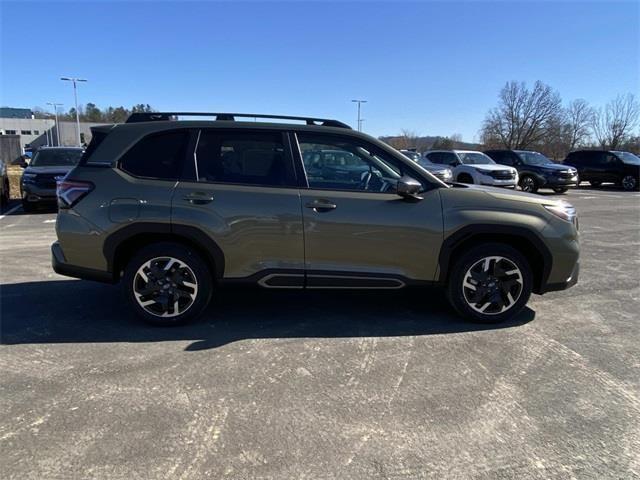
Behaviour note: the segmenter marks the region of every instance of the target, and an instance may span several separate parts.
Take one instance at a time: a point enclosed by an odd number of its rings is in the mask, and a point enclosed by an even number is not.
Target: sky
[[[72,85],[59,80],[60,75],[88,78],[88,83],[79,85],[79,103],[93,102],[102,107],[147,103],[163,111],[222,111],[298,115],[335,118],[356,126],[356,108],[351,99],[367,99],[362,109],[363,131],[376,136],[398,134],[403,128],[422,135],[461,135],[465,141],[474,141],[487,111],[496,105],[500,88],[508,81],[545,82],[558,91],[565,102],[580,97],[599,107],[619,94],[640,93],[640,1],[486,2],[300,2],[169,2],[90,1],[78,2],[13,2],[0,0],[1,106],[46,108],[46,102],[63,102],[65,110],[73,105]]]

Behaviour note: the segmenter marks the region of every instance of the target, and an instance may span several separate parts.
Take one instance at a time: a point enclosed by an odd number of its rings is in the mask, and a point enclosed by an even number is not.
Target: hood
[[[552,198],[554,197],[543,196],[519,191],[504,189],[505,188],[468,184],[457,184],[458,186],[463,185],[467,188],[476,191],[481,191],[492,196],[492,197],[503,200],[524,202],[529,203],[549,205],[566,203],[566,201]]]
[[[451,168],[445,165],[437,164],[426,164],[420,163],[419,165],[423,167],[425,169],[430,172],[443,172],[449,170],[451,170]]]
[[[66,174],[75,167],[70,165],[69,166],[65,165],[59,165],[57,166],[44,166],[40,167],[36,166],[30,166],[24,169],[24,173],[39,174],[56,174],[54,173]]]
[[[559,164],[553,163],[541,165],[525,165],[530,168],[535,168],[543,170],[554,171],[566,171],[570,170],[575,171],[575,167],[568,165]]]
[[[513,167],[505,165],[497,164],[482,164],[478,165],[472,164],[464,164],[464,166],[472,167],[472,168],[490,171],[503,171],[507,170],[510,171],[514,171],[515,169]]]

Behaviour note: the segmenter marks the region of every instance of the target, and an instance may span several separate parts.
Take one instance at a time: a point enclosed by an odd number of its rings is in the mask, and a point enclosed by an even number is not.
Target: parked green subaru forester
[[[133,114],[125,124],[94,127],[92,140],[79,164],[58,185],[57,242],[52,245],[53,267],[58,274],[112,283],[121,282],[133,309],[146,320],[158,324],[176,324],[198,317],[219,287],[232,283],[257,284],[268,289],[398,289],[407,286],[445,286],[453,307],[463,316],[478,322],[500,322],[520,312],[533,292],[538,294],[567,288],[577,283],[579,266],[578,226],[575,209],[565,202],[501,189],[459,184],[447,185],[391,147],[336,120],[249,114],[194,114],[170,112]],[[183,121],[188,116],[213,119]]]

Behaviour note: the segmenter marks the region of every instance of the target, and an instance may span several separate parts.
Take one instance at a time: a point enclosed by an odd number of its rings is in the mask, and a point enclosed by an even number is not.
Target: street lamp
[[[53,106],[55,115],[55,125],[57,140],[57,145],[60,146],[59,124],[58,121],[58,106],[63,106],[63,104],[61,103],[51,102],[47,102],[47,105],[49,105]]]
[[[362,131],[362,122],[360,112],[361,114],[361,104],[363,103],[367,103],[367,100],[359,100],[355,99],[350,101],[357,103],[357,125],[358,131]]]
[[[77,142],[78,146],[81,145],[79,116],[77,96],[77,89],[76,82],[87,82],[87,80],[85,79],[70,77],[61,77],[60,79],[64,81],[69,81],[73,83],[74,95],[75,104],[76,118]]]

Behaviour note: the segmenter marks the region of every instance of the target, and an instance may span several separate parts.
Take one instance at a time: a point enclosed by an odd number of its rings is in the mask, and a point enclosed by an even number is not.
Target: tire
[[[22,208],[25,213],[30,213],[35,212],[38,206],[36,203],[25,201],[27,200],[22,200]]]
[[[532,193],[536,193],[539,187],[538,183],[534,177],[530,175],[525,175],[519,179],[519,183],[521,190],[525,192]]]
[[[591,181],[589,182],[591,186],[596,187],[597,187],[601,186],[602,182],[598,181]]]
[[[0,204],[2,207],[7,206],[10,200],[9,185],[5,184],[3,189],[2,194],[0,197]]]
[[[629,191],[633,191],[638,189],[639,185],[638,180],[635,176],[631,175],[627,175],[622,178],[620,183],[624,190]]]
[[[190,248],[178,243],[161,242],[146,246],[139,250],[127,264],[124,270],[123,283],[123,290],[134,311],[145,321],[154,325],[167,326],[184,324],[200,315],[210,301],[213,285],[211,272],[207,264],[200,255]]]
[[[568,191],[568,187],[557,187],[553,188],[553,190],[555,193],[562,194],[567,192]]]
[[[457,182],[462,183],[470,184],[474,184],[475,183],[471,175],[465,173],[461,173],[457,178]]]
[[[528,301],[532,291],[532,272],[530,264],[520,252],[506,244],[494,243],[486,243],[477,246],[465,253],[452,267],[447,288],[448,299],[457,313],[468,320],[479,323],[498,323],[512,318],[522,310]],[[476,295],[480,295],[477,302],[472,301]],[[487,277],[485,272],[490,272]]]

